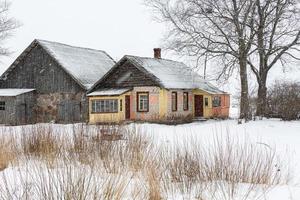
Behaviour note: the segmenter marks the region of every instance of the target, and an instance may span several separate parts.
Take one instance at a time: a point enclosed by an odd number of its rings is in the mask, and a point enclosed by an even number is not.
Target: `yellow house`
[[[193,118],[209,118],[214,117],[214,110],[218,104],[215,103],[213,98],[225,95],[230,96],[204,80],[183,63],[160,58],[160,49],[155,49],[155,58],[150,58],[131,56],[125,56],[101,79],[96,83],[88,93],[89,103],[89,122],[93,124],[100,123],[142,120],[143,121],[169,120]]]

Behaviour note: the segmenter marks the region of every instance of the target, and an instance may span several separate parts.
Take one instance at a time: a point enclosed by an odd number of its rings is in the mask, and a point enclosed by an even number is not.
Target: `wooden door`
[[[81,105],[80,103],[76,101],[71,101],[67,100],[62,102],[58,105],[58,121],[61,123],[71,123],[80,122],[81,116]]]
[[[203,95],[195,95],[194,98],[194,105],[195,113],[195,117],[203,117]]]
[[[17,105],[17,123],[18,125],[22,125],[27,123],[27,107],[25,103]]]
[[[131,105],[130,101],[130,97],[131,96],[127,95],[125,97],[125,119],[128,120],[129,120],[131,116],[130,115],[130,109]]]

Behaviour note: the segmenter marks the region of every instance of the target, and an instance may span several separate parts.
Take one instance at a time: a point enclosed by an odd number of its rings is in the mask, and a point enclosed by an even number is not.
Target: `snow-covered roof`
[[[42,40],[36,40],[50,55],[54,57],[59,64],[74,78],[83,86],[88,89],[94,84],[112,68],[115,63],[115,61],[104,51],[72,46],[64,44]]]
[[[88,94],[87,96],[114,96],[123,94],[131,90],[130,88],[123,88],[121,89],[106,89],[98,90]]]
[[[159,59],[142,57],[134,56],[127,56],[125,57],[142,67],[148,72],[156,77],[162,86],[168,89],[200,89],[212,94],[221,94],[225,92],[222,91],[205,80],[198,74],[186,65],[184,63],[165,59]]]
[[[18,89],[11,88],[7,89],[0,89],[0,96],[9,97],[17,96],[23,94],[31,92],[35,90],[36,89]]]

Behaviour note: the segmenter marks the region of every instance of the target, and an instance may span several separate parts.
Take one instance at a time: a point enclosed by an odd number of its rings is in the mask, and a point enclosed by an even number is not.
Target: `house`
[[[148,121],[165,120],[190,117],[195,118],[228,117],[230,100],[229,94],[222,91],[203,79],[183,63],[161,58],[161,49],[154,49],[154,58],[149,58],[134,56],[125,56],[104,76],[88,91],[89,105],[89,120],[91,124],[107,122],[119,122],[127,120],[137,120]]]
[[[50,122],[52,121],[61,123],[84,122],[88,121],[88,100],[86,94],[89,89],[114,66],[115,62],[106,52],[98,50],[71,46],[59,43],[41,40],[34,40],[3,74],[0,78],[0,116],[0,124],[7,123],[16,125],[21,124],[41,122]],[[11,118],[6,120],[4,116],[10,116]]]

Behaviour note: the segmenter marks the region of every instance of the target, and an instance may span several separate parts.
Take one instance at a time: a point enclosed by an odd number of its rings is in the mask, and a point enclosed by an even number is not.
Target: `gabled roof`
[[[64,44],[42,40],[34,40],[32,43],[21,55],[2,76],[2,79],[4,79],[11,69],[15,67],[36,45],[40,45],[43,49],[47,51],[49,55],[53,57],[56,61],[79,85],[85,89],[89,89],[101,77],[105,75],[113,66],[115,62],[106,52],[99,50],[90,49],[88,48],[76,47]]]
[[[27,93],[34,91],[36,90],[34,89],[20,89],[11,88],[7,89],[0,89],[0,96],[11,97],[16,96]]]
[[[142,71],[145,71],[155,78],[153,80],[157,82],[162,87],[168,89],[200,89],[207,92],[211,94],[222,94],[226,92],[220,90],[205,80],[198,74],[186,65],[184,63],[171,60],[163,59],[159,59],[143,57],[133,56],[126,55],[99,81],[92,87],[92,89],[98,84],[113,71],[113,69],[117,67],[126,60],[128,60],[138,68]]]
[[[114,96],[121,95],[131,90],[131,88],[123,88],[119,89],[106,89],[98,90],[94,92],[88,94],[87,96]]]

